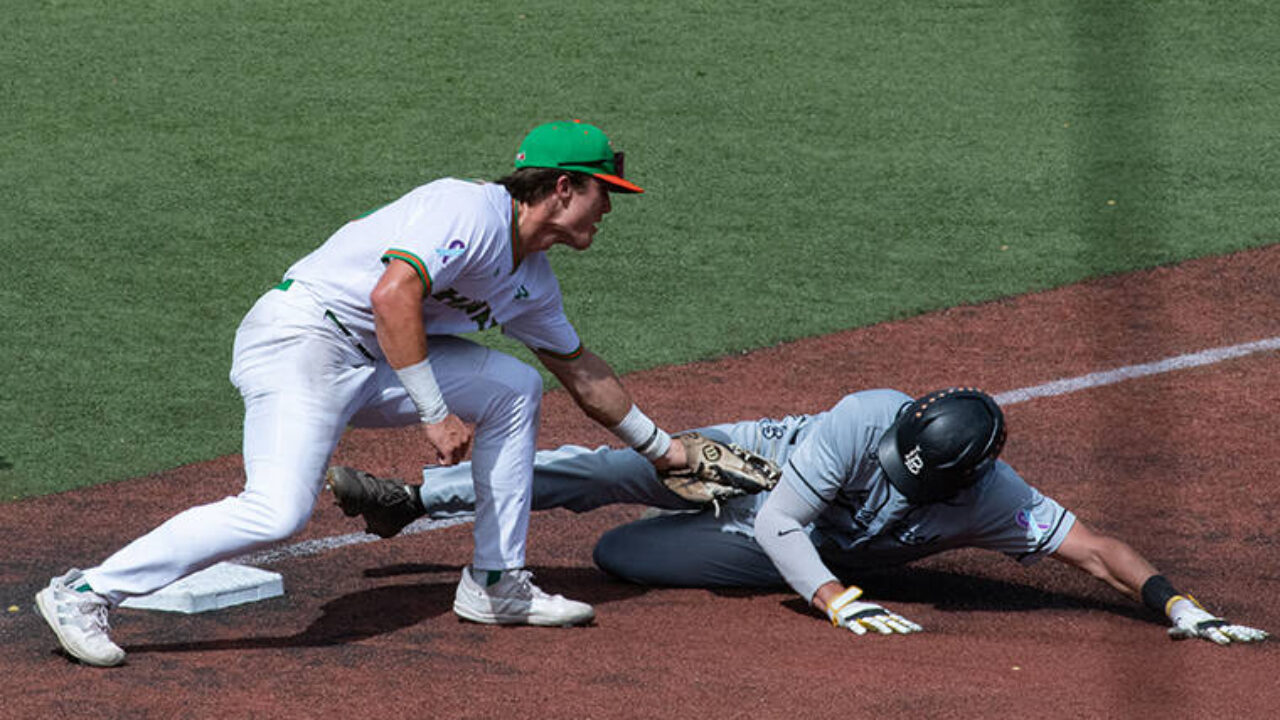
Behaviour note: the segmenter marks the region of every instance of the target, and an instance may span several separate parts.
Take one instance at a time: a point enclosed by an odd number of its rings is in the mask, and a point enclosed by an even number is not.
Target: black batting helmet
[[[877,450],[879,462],[890,483],[912,503],[922,504],[946,499],[977,482],[991,469],[1003,447],[1006,434],[1003,414],[992,397],[974,388],[951,388],[930,393],[905,406],[880,439]]]

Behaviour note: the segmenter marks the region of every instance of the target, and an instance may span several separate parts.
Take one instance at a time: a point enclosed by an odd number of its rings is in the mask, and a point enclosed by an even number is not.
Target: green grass
[[[629,173],[650,192],[620,199],[590,252],[553,251],[570,313],[587,343],[623,372],[708,357],[1110,273],[1278,242],[1274,189],[1280,186],[1279,10],[1269,3],[737,3],[715,2],[420,3],[42,2],[2,0],[6,22],[0,33],[0,304],[5,321],[0,353],[0,500],[130,477],[239,450],[240,403],[226,378],[235,326],[256,297],[345,220],[438,176],[494,177],[506,171],[523,132],[540,121],[579,116],[601,125],[628,154]]]

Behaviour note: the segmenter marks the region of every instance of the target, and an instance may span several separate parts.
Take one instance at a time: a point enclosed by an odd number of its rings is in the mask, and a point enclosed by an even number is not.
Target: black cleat
[[[423,516],[425,512],[415,488],[397,480],[379,478],[366,472],[343,466],[333,466],[326,472],[326,483],[334,494],[338,505],[347,517],[362,516],[366,522],[366,532],[385,538],[391,538],[416,519]]]

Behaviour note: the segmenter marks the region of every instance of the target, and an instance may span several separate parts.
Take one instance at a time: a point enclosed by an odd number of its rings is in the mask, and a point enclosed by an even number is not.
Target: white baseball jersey
[[[231,378],[245,399],[244,446],[246,481],[244,493],[183,512],[84,573],[95,590],[117,603],[126,596],[148,593],[215,562],[276,542],[298,531],[309,520],[330,456],[348,426],[395,426],[420,422],[417,409],[383,356],[376,335],[370,297],[388,261],[404,261],[415,269],[424,286],[423,317],[427,332],[436,336],[430,346],[434,374],[450,410],[475,428],[470,476],[478,494],[473,565],[484,570],[524,567],[533,459],[542,382],[538,372],[515,358],[451,335],[501,324],[506,332],[537,349],[569,357],[581,350],[578,336],[564,316],[559,288],[543,252],[522,258],[517,255],[516,208],[503,186],[446,179],[423,186],[364,218],[347,224],[287,272],[286,282],[264,294],[246,316],[236,334]]]
[[[502,185],[446,178],[424,185],[364,217],[347,223],[318,248],[289,268],[284,278],[303,284],[375,358],[383,357],[377,342],[370,295],[384,271],[384,263],[398,259],[414,268],[424,286],[423,320],[428,335],[459,334],[501,326],[503,332],[533,348],[560,357],[573,357],[582,351],[579,337],[565,316],[559,286],[545,253],[539,252],[522,258],[518,255],[516,206]]]

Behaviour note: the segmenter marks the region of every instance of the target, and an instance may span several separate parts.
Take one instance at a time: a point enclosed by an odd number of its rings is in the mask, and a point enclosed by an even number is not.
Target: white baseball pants
[[[416,409],[386,361],[372,362],[344,335],[300,282],[286,290],[272,289],[247,314],[236,334],[231,379],[245,400],[243,453],[247,481],[241,494],[182,512],[84,573],[92,588],[116,604],[131,595],[146,594],[219,561],[256,550],[292,536],[308,522],[331,455],[347,426],[401,426],[420,422]],[[428,355],[449,410],[475,427],[471,466],[477,501],[473,565],[478,568],[497,570],[523,567],[530,508],[532,469],[542,390],[541,377],[532,367],[508,355],[453,336],[431,336]]]

